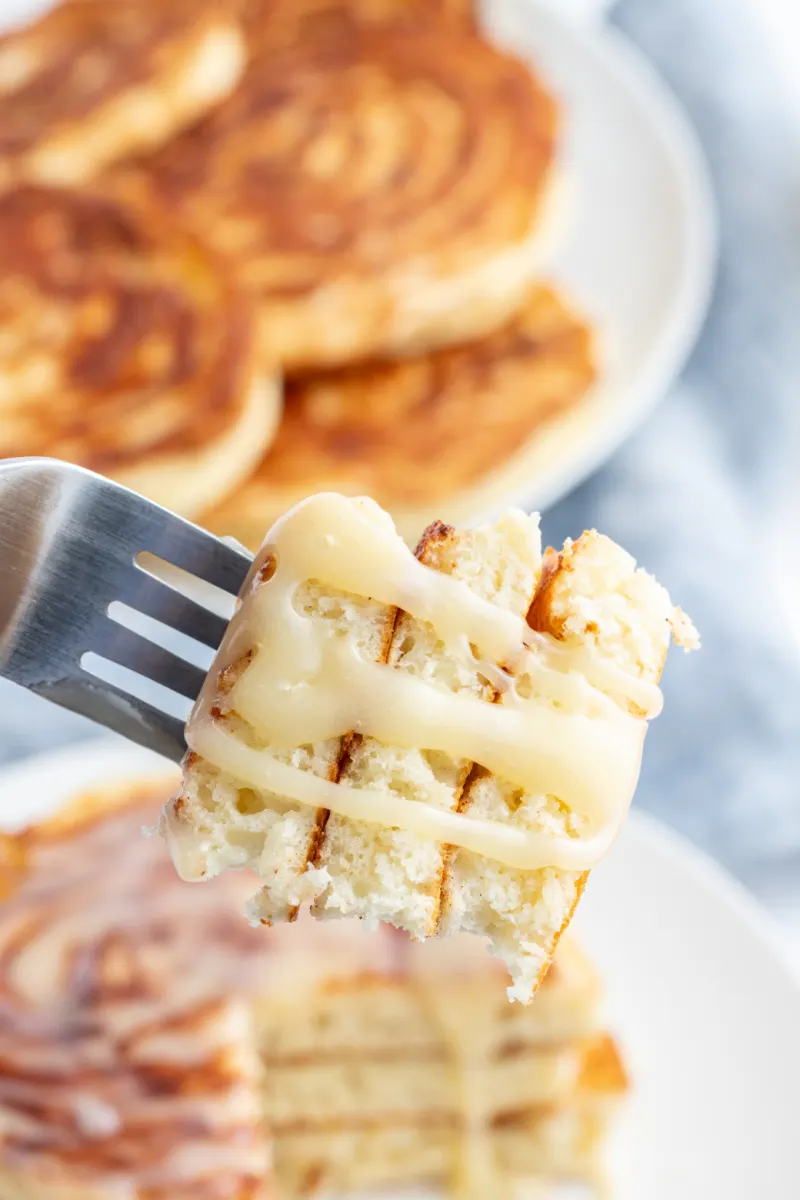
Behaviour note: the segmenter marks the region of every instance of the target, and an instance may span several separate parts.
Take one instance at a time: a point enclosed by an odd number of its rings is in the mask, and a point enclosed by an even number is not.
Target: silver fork
[[[213,651],[218,647],[252,559],[245,553],[128,489],[81,468],[48,458],[0,460],[0,675],[174,760],[185,752],[184,722],[178,713],[197,697]]]

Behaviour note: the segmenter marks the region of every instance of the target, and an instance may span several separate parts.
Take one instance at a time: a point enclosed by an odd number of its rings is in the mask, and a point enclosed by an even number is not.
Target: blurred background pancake
[[[358,6],[345,26],[277,49],[257,47],[237,91],[214,112],[131,172],[122,171],[130,186],[152,191],[170,213],[179,213],[235,264],[240,280],[259,296],[259,348],[266,361],[296,370],[388,354],[417,352],[488,333],[512,316],[540,268],[544,200],[555,155],[556,105],[523,63],[434,15],[418,22],[358,22]]]
[[[294,377],[287,383],[284,418],[279,433],[253,477],[203,519],[215,533],[232,535],[255,550],[274,519],[302,497],[320,488],[372,496],[391,510],[401,527],[414,523],[405,510],[444,507],[444,497],[462,494],[521,451],[546,423],[581,401],[597,374],[592,332],[551,288],[532,287],[521,312],[505,328],[480,341],[420,357]]]
[[[478,25],[474,0],[125,0],[69,0],[0,42],[0,172],[0,455],[50,455],[88,466],[255,548],[285,507],[321,487],[376,495],[404,529],[446,512],[468,522],[516,491],[529,448],[548,456],[546,433],[581,408],[597,372],[594,333],[541,277],[555,231],[565,228],[556,101],[529,64],[494,46]],[[18,181],[23,174],[80,180],[67,186]]]
[[[27,185],[0,196],[0,456],[46,455],[70,460],[107,474],[187,516],[216,501],[245,476],[263,453],[279,414],[278,385],[255,369],[253,309],[210,252],[188,235],[168,228],[159,213],[117,202],[112,196]]]
[[[81,796],[50,819],[17,835],[0,834],[0,1143],[0,1191],[13,1200],[113,1200],[267,1200],[272,1195],[262,1124],[259,1068],[246,993],[264,979],[264,940],[241,919],[242,882],[218,880],[200,890],[186,887],[177,878],[158,838],[143,838],[141,826],[152,823],[171,786],[166,781],[160,791],[153,782]]]
[[[86,0],[57,7],[33,24],[0,37],[0,187],[19,179],[71,184],[88,179],[103,166],[130,153],[158,146],[199,116],[233,89],[244,64],[244,42],[237,24],[221,7],[207,4],[143,4],[135,0]]]
[[[382,24],[406,21],[417,24],[434,19],[442,19],[459,28],[475,31],[477,26],[474,0],[234,0],[234,8],[252,44],[268,45],[275,49],[312,36],[338,34],[368,23]]]

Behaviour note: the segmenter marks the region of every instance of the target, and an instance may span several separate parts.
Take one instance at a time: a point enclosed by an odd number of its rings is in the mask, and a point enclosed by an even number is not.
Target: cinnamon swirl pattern
[[[555,106],[524,65],[473,36],[440,23],[381,25],[352,21],[346,37],[312,37],[278,52],[256,53],[238,89],[218,110],[127,176],[129,185],[154,188],[163,203],[200,226],[216,247],[237,262],[241,281],[260,296],[260,348],[267,361],[295,369],[447,344],[497,328],[519,305],[539,265],[542,205],[555,147]]]
[[[168,228],[160,214],[116,201],[112,196],[26,185],[0,195],[0,456],[47,455],[66,459],[102,472],[189,516],[216,500],[246,475],[267,446],[280,410],[275,384],[256,373],[253,310],[210,253],[192,238]]]
[[[213,531],[232,535],[256,550],[273,520],[309,492],[328,489],[372,496],[403,524],[404,508],[433,502],[438,497],[459,493],[501,465],[539,434],[545,425],[581,401],[596,376],[595,354],[591,332],[551,289],[538,286],[531,291],[522,312],[503,330],[471,344],[393,363],[367,365],[297,377],[287,387],[283,425],[255,475],[204,519]]]
[[[474,31],[476,27],[474,0],[239,0],[235,8],[252,44],[274,48],[291,45],[302,38],[346,35],[364,24],[383,24],[407,20],[416,26],[442,19],[456,27]]]
[[[62,4],[31,25],[0,37],[0,187],[23,179],[69,184],[88,179],[105,165],[132,152],[158,146],[229,93],[239,79],[244,63],[244,42],[234,19],[217,5],[143,5],[132,0],[85,0],[78,4]]]
[[[102,805],[13,837],[0,838],[0,886],[4,887],[0,932],[0,1191],[15,1197],[126,1195],[140,1200],[256,1200],[264,1195],[268,1163],[259,1110],[258,1070],[244,985],[257,986],[264,953],[264,937],[241,922],[239,888],[227,880],[196,890],[179,882],[159,838],[143,839],[140,827],[152,821],[164,797],[151,792],[131,796],[120,807]]]

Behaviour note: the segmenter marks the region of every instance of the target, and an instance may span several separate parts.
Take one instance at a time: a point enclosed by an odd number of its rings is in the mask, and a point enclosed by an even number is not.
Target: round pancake
[[[366,365],[295,378],[287,383],[283,421],[278,434],[254,476],[202,520],[214,532],[231,535],[255,550],[275,518],[309,493],[329,489],[353,495],[368,494],[393,514],[400,528],[419,528],[419,512],[450,511],[454,496],[469,510],[469,490],[533,444],[550,422],[578,404],[596,377],[596,364],[592,333],[550,288],[531,289],[522,312],[504,329],[475,343],[393,363]]]
[[[242,281],[260,296],[259,346],[266,360],[295,370],[453,343],[498,327],[517,309],[540,263],[540,220],[555,147],[555,106],[524,64],[444,22],[380,24],[353,20],[342,36],[311,37],[282,50],[256,53],[238,89],[219,109],[127,176],[129,186],[152,187],[168,210],[179,211],[237,263]]]
[[[25,185],[0,196],[0,457],[43,455],[65,459],[101,472],[186,515],[213,504],[246,475],[266,449],[280,411],[279,385],[256,370],[253,309],[209,252],[192,237],[166,227],[159,215],[100,194]]]
[[[185,125],[200,116],[232,90],[241,74],[245,58],[244,41],[234,19],[219,6],[178,4],[144,5],[135,0],[84,0],[55,8],[35,23],[0,37],[0,185],[27,180],[64,184],[86,181],[106,165],[132,152],[158,147]]]

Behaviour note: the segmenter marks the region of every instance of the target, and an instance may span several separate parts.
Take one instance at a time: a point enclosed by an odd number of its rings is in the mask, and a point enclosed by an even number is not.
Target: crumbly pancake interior
[[[210,876],[233,865],[254,865],[265,885],[251,912],[265,922],[290,918],[309,900],[316,914],[390,921],[419,939],[461,928],[484,934],[512,972],[514,998],[530,1000],[580,896],[587,872],[612,842],[635,788],[646,721],[661,705],[656,683],[672,632],[683,637],[681,622],[665,591],[610,540],[590,533],[541,559],[537,520],[512,511],[494,523],[460,532],[438,524],[427,531],[413,559],[374,503],[320,495],[297,508],[273,529],[186,731],[189,746],[181,795],[165,810],[164,827],[180,870],[189,878]],[[306,608],[307,587],[313,587],[313,609]],[[333,626],[318,616],[334,613]]]

